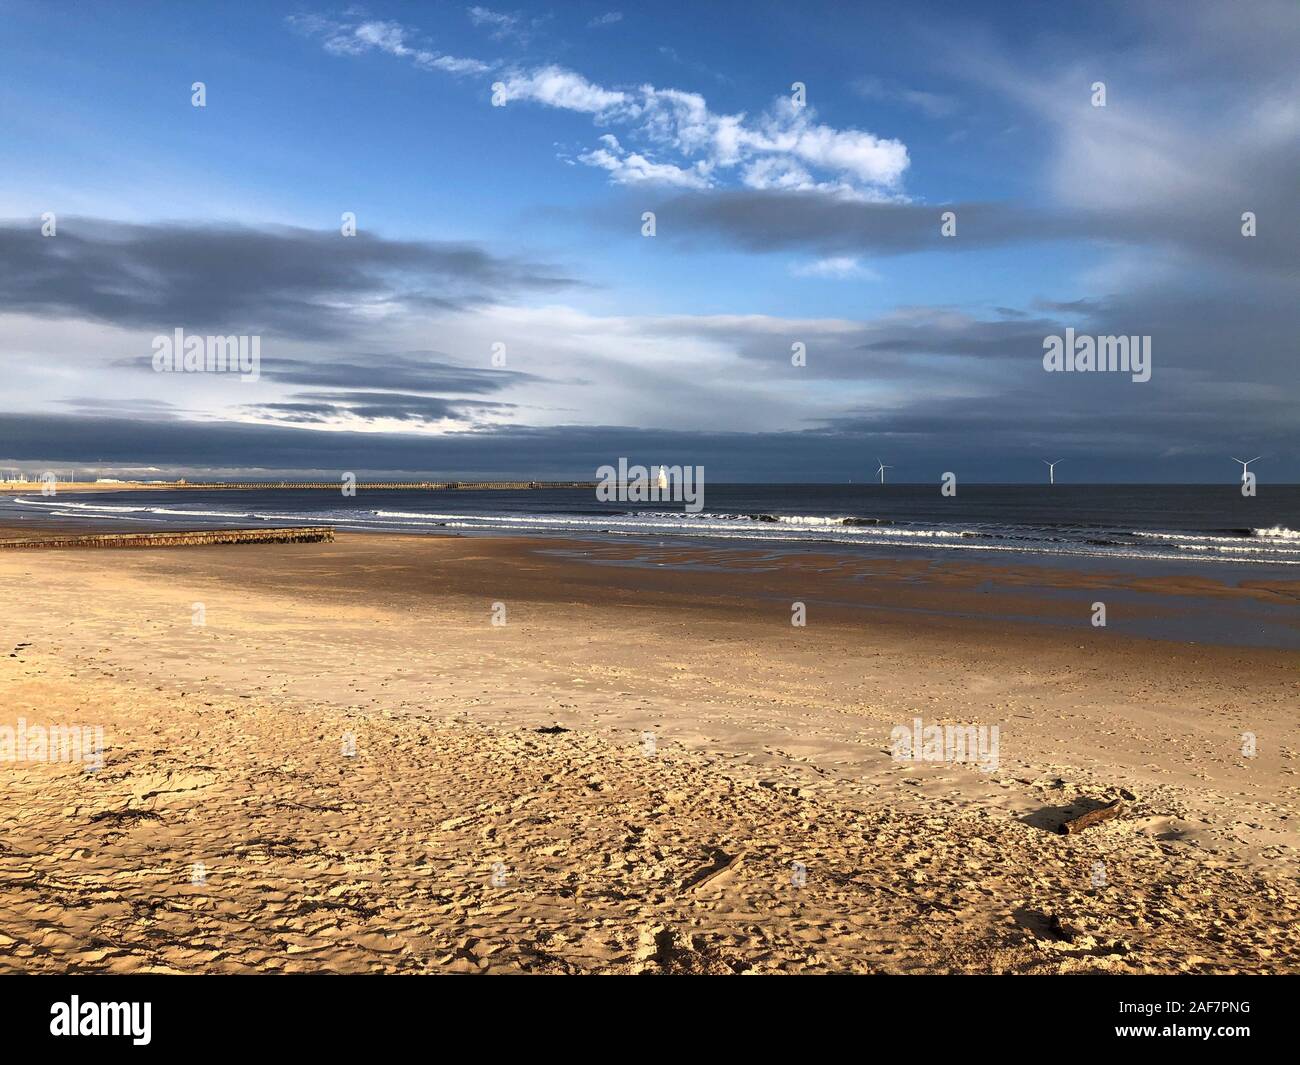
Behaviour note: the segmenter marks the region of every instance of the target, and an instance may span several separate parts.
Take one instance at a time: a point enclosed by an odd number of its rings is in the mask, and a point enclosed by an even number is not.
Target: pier
[[[148,482],[115,481],[75,482],[69,481],[45,482],[38,479],[25,481],[0,481],[0,493],[57,495],[63,493],[194,490],[325,490],[338,491],[345,488],[370,491],[415,490],[441,491],[581,489],[595,489],[597,481],[531,481],[357,482],[355,486],[343,481],[309,482],[301,481],[229,482],[154,481]]]

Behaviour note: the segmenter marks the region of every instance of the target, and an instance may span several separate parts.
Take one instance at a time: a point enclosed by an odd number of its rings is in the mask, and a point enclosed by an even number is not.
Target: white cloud
[[[880,280],[880,275],[875,271],[861,264],[859,258],[848,256],[835,256],[819,259],[814,261],[793,266],[790,271],[794,276],[804,277],[843,280],[853,279],[872,280]]]
[[[900,141],[880,139],[869,133],[855,130],[839,130],[813,122],[810,108],[795,108],[789,100],[783,100],[764,118],[759,135],[751,139],[755,150],[785,154],[815,167],[832,171],[866,184],[891,187],[897,184],[909,162],[906,148]]]
[[[789,363],[791,337],[804,338],[820,357],[860,342],[861,323],[831,319],[785,319],[761,315],[603,315],[561,304],[535,306],[489,304],[471,310],[382,319],[367,334],[365,351],[422,351],[437,336],[438,361],[473,369],[486,369],[493,343],[506,343],[510,370],[522,375],[486,397],[505,406],[457,415],[458,423],[436,420],[418,424],[342,415],[312,428],[434,434],[475,424],[554,426],[598,419],[605,424],[688,430],[707,425],[719,431],[748,431],[758,423],[777,431],[806,428],[810,417],[839,414],[853,383],[843,381],[825,398],[804,396],[790,386],[796,372]],[[234,376],[155,374],[148,369],[153,329],[126,329],[86,322],[0,314],[0,334],[7,338],[16,392],[10,410],[43,412],[68,407],[76,397],[92,395],[101,401],[172,404],[178,416],[208,420],[266,421],[267,414],[250,414],[246,405],[293,402],[303,386],[264,375],[253,391]],[[346,346],[323,349],[319,342],[280,338],[264,350],[263,370],[277,359],[316,363],[352,358]],[[755,374],[755,352],[770,355],[772,374]],[[140,361],[142,370],[117,364],[123,358]],[[880,384],[871,379],[860,386],[874,395]]]
[[[490,65],[474,59],[441,55],[418,65],[426,66],[455,75],[474,75],[484,73],[492,69]]]
[[[519,20],[516,16],[498,12],[479,6],[474,6],[467,9],[467,14],[474,25],[482,27],[486,26],[491,28],[499,34],[505,34],[517,28]]]
[[[768,157],[753,161],[745,166],[742,171],[742,182],[749,187],[759,189],[774,189],[799,190],[811,188],[815,183],[810,173],[803,167],[791,159],[778,157]]]
[[[598,115],[629,107],[631,100],[624,92],[607,90],[590,82],[579,74],[558,66],[551,65],[526,72],[517,72],[510,75],[503,81],[507,101],[533,101],[554,108]]]
[[[286,21],[292,28],[307,36],[320,38],[326,51],[335,55],[358,55],[371,51],[377,51],[407,60],[424,69],[437,70],[459,76],[483,74],[492,69],[491,65],[475,59],[452,56],[409,44],[410,35],[407,29],[396,22],[375,20],[353,23],[344,23],[313,15],[288,16]]]
[[[470,20],[476,27],[487,30],[492,40],[503,41],[513,40],[521,44],[528,44],[532,38],[535,29],[550,18],[550,14],[529,19],[519,14],[501,12],[478,5],[466,9]]]
[[[399,25],[391,22],[367,22],[355,28],[354,35],[355,39],[362,47],[375,47],[399,56],[409,55],[410,51],[404,44],[405,32]]]
[[[588,28],[598,28],[615,24],[621,21],[623,17],[622,13],[618,11],[611,11],[592,19],[588,23]]]
[[[910,162],[906,147],[899,141],[882,139],[861,130],[838,130],[815,121],[815,112],[783,98],[754,122],[744,114],[718,114],[711,111],[702,95],[644,85],[634,93],[627,93],[621,114],[607,116],[633,125],[637,133],[660,147],[676,151],[688,159],[703,157],[710,171],[740,167],[741,182],[757,188],[811,189],[854,194],[894,192]],[[809,168],[829,173],[829,178],[816,178]]]
[[[578,160],[588,165],[604,169],[609,172],[614,183],[622,185],[648,184],[689,188],[705,188],[710,185],[705,164],[698,163],[692,169],[684,169],[670,163],[655,163],[639,153],[624,150],[614,135],[606,134],[600,138],[603,146],[578,156]]]
[[[910,159],[905,144],[858,129],[840,129],[818,122],[814,111],[782,97],[757,117],[713,112],[701,94],[647,84],[623,88],[607,88],[564,66],[549,64],[538,67],[513,69],[500,78],[507,104],[529,103],[591,116],[601,125],[622,127],[629,147],[602,137],[602,145],[576,156],[583,163],[606,171],[614,183],[698,187],[720,184],[726,175],[749,187],[810,190],[863,199],[897,198]],[[492,66],[475,60],[461,60],[412,47],[408,30],[391,21],[370,21],[349,25],[304,15],[289,20],[298,30],[323,38],[326,50],[339,54],[355,54],[376,49],[425,67],[460,74],[483,74]],[[519,18],[476,6],[468,10],[474,23],[509,33],[519,29]],[[608,22],[615,11],[597,21]]]

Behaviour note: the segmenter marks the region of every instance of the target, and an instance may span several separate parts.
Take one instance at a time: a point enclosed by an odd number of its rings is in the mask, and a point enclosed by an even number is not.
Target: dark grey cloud
[[[800,373],[813,378],[835,378],[851,381],[923,380],[928,369],[937,374],[951,374],[951,366],[935,357],[959,357],[980,361],[1013,360],[1023,363],[1041,358],[1043,338],[1085,318],[1080,312],[1050,317],[1003,309],[988,313],[946,306],[902,307],[873,319],[860,322],[806,323],[791,321],[781,333],[774,328],[780,320],[735,318],[679,318],[653,324],[657,335],[707,338],[759,367],[778,369],[788,365],[792,341],[804,342],[808,364]],[[978,367],[963,367],[963,372],[978,372]]]
[[[1043,337],[1060,331],[1060,323],[1054,320],[1022,318],[1006,319],[982,319],[939,309],[925,309],[909,315],[892,317],[869,324],[861,330],[862,342],[854,345],[856,351],[902,355],[953,355],[992,358],[1022,357],[1027,353],[1041,355]]]
[[[1065,301],[1060,301],[1038,298],[1032,301],[1032,306],[1036,309],[1061,314],[1090,314],[1098,312],[1103,307],[1103,301],[1096,299],[1082,298]]]
[[[288,357],[263,358],[260,369],[261,379],[288,384],[322,387],[353,388],[361,384],[373,389],[439,393],[486,394],[517,385],[547,380],[539,376],[519,371],[485,367],[462,366],[448,361],[449,356],[436,351],[356,353],[340,359],[325,355],[318,360],[297,359]],[[146,355],[114,360],[113,366],[153,373],[152,356]]]
[[[704,464],[709,482],[746,481],[788,482],[860,480],[871,473],[875,455],[896,465],[898,480],[937,482],[942,471],[955,470],[963,480],[1001,481],[1038,480],[1043,448],[1071,463],[1071,479],[1103,482],[1218,481],[1231,486],[1235,476],[1227,457],[1250,445],[1267,456],[1267,483],[1300,481],[1300,452],[1294,436],[1221,418],[1202,422],[1192,431],[1168,411],[1171,435],[1162,447],[1133,419],[1081,408],[1065,414],[1047,405],[1033,410],[1013,401],[1014,418],[996,403],[933,399],[905,411],[853,414],[813,431],[777,433],[676,432],[612,426],[513,427],[432,435],[343,432],[249,424],[136,420],[0,413],[3,462],[162,467],[169,473],[263,471],[268,475],[313,474],[334,480],[341,471],[438,479],[591,479],[597,467],[625,455],[634,461]],[[1074,384],[1059,383],[1062,397],[1070,397]]]
[[[796,251],[835,254],[899,255],[925,251],[960,251],[1022,242],[1077,238],[1081,232],[1080,220],[1007,204],[990,203],[932,204],[863,202],[813,191],[733,189],[670,195],[655,203],[658,236],[685,243],[699,242],[702,236],[721,239],[742,250],[756,252]],[[958,237],[942,237],[940,215],[947,210],[958,213]],[[628,216],[620,210],[603,210],[604,221],[626,229]]]
[[[1162,60],[1171,79],[1191,76],[1223,85],[1238,93],[1246,86],[1270,90],[1281,77],[1293,77],[1296,73],[1296,57],[1300,52],[1300,15],[1294,0],[1250,0],[1244,3],[1228,5],[1216,0],[1179,0],[1175,17],[1171,17],[1171,6],[1163,0],[1124,0],[1113,5],[1116,16],[1134,19],[1145,37],[1163,41],[1164,48],[1146,48],[1147,55]]]
[[[996,455],[1057,440],[1100,455],[1154,456],[1202,453],[1255,441],[1275,455],[1300,455],[1300,416],[1296,409],[1295,337],[1300,335],[1300,302],[1288,300],[1277,286],[1221,279],[1218,285],[1161,285],[1125,290],[1106,298],[1031,302],[1053,313],[944,307],[906,307],[862,323],[791,323],[783,334],[772,319],[675,319],[663,330],[699,334],[745,358],[756,378],[779,376],[793,388],[810,387],[815,395],[833,381],[846,410],[807,424],[826,432],[872,435],[896,441],[910,452]],[[1122,373],[1047,373],[1042,364],[1045,338],[1063,335],[1069,326],[1079,335],[1150,337],[1151,380],[1139,383]],[[807,365],[792,374],[788,358],[792,339],[806,343]],[[873,398],[870,410],[850,409],[865,390]]]
[[[261,375],[264,379],[299,385],[351,388],[363,382],[368,388],[426,392],[469,394],[487,394],[515,385],[543,380],[536,375],[503,369],[467,367],[445,361],[448,357],[438,352],[420,352],[360,354],[343,361],[311,361],[285,358],[267,359],[262,364]]]
[[[512,404],[380,391],[329,391],[325,392],[296,392],[286,401],[248,405],[243,409],[256,416],[271,417],[294,423],[318,423],[332,421],[343,415],[369,419],[395,419],[415,423],[435,422],[450,418],[475,418],[488,413],[501,413],[514,408]]]
[[[1176,455],[1204,455],[1212,468],[1234,452],[1230,449],[1250,443],[1283,462],[1291,477],[1300,469],[1300,451],[1295,430],[1277,411],[1266,411],[1259,420],[1243,420],[1224,407],[1203,401],[1194,407],[1195,431],[1190,431],[1186,401],[1156,392],[1143,392],[1106,376],[1068,378],[1058,374],[1043,391],[1030,384],[1003,396],[974,399],[934,397],[903,410],[862,412],[827,419],[820,428],[828,434],[876,439],[904,456],[946,453],[952,463],[996,461],[1053,447],[1075,459],[1160,467],[1161,460]]]
[[[1294,209],[1294,189],[1300,180],[1300,154],[1285,168],[1275,159],[1254,188],[1212,203],[1170,203],[1162,207],[1125,210],[1056,209],[1008,202],[934,204],[861,202],[817,192],[744,189],[676,194],[655,204],[658,236],[689,246],[700,246],[706,238],[717,238],[742,251],[891,256],[929,252],[960,253],[1001,247],[1071,241],[1181,251],[1192,260],[1233,264],[1236,268],[1264,273],[1280,271],[1295,276],[1300,235],[1300,215]],[[1241,214],[1248,209],[1256,213],[1259,231],[1253,239],[1241,236]],[[602,209],[603,223],[627,230],[626,211]],[[941,215],[950,211],[956,215],[956,236],[942,236]]]
[[[220,334],[265,334],[312,339],[335,337],[357,332],[375,321],[365,313],[376,306],[411,311],[458,308],[528,292],[550,291],[577,283],[550,266],[493,254],[471,243],[391,240],[362,231],[357,236],[285,226],[267,227],[165,223],[141,225],[71,217],[59,219],[57,237],[42,237],[38,222],[22,220],[0,224],[0,311],[83,319],[166,332],[178,327]]]

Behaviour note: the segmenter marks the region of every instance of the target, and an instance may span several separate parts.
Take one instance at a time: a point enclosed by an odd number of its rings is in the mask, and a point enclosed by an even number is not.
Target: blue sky
[[[633,461],[712,462],[717,480],[859,477],[864,455],[889,454],[906,480],[928,480],[963,460],[973,480],[1037,479],[1024,459],[1049,449],[1091,480],[1217,480],[1224,451],[1266,452],[1277,479],[1300,479],[1294,400],[1297,135],[1296,4],[1121,4],[870,4],[664,4],[641,10],[610,5],[135,5],[116,7],[0,2],[0,129],[7,157],[0,173],[0,359],[13,386],[0,418],[0,464],[244,471],[338,467],[457,475],[582,476],[634,445]],[[149,372],[150,339],[174,331],[261,335],[264,372],[256,383]],[[1065,329],[1152,337],[1153,379],[1044,373],[1042,338]],[[58,235],[34,240],[47,211],[58,217]],[[957,236],[939,237],[943,210],[957,212]],[[339,235],[341,213],[356,213],[358,237]],[[1245,210],[1260,216],[1255,238],[1239,232]],[[807,366],[790,366],[791,343],[807,344]],[[645,210],[656,213],[657,236],[640,235]],[[190,106],[193,82],[205,83],[206,107]],[[494,342],[507,345],[505,366],[488,361]]]

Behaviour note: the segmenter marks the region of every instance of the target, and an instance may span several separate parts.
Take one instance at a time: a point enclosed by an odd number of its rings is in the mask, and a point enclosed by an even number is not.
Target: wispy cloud
[[[791,266],[791,272],[794,276],[825,279],[846,280],[856,279],[865,280],[879,280],[880,276],[876,271],[863,265],[857,257],[845,256],[833,256]]]
[[[459,57],[411,44],[414,36],[406,27],[391,21],[376,21],[344,22],[317,15],[291,15],[285,21],[296,31],[310,37],[320,39],[326,51],[336,55],[358,55],[373,51],[404,59],[423,69],[464,76],[482,74],[492,70],[492,65],[473,58]]]
[[[912,88],[876,78],[862,78],[853,82],[852,89],[865,99],[876,101],[901,104],[919,111],[931,118],[944,118],[956,113],[960,106],[956,98],[950,95]]]
[[[472,23],[477,27],[485,30],[492,39],[498,41],[512,41],[525,46],[531,42],[537,29],[550,19],[551,15],[529,17],[521,13],[502,12],[478,5],[467,8],[466,13]]]

